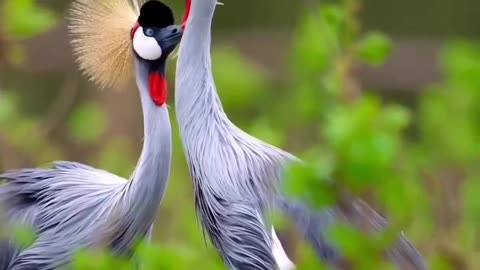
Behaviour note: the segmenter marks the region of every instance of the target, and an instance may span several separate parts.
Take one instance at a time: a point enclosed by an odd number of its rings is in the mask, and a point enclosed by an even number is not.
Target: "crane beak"
[[[177,46],[180,41],[183,34],[183,31],[181,27],[176,25],[172,25],[164,28],[160,31],[158,33],[155,37],[159,45],[165,53],[165,51],[171,52]]]

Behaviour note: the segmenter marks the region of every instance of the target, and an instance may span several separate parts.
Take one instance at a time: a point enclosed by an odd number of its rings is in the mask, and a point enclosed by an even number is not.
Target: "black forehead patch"
[[[142,5],[140,11],[140,15],[138,19],[138,23],[143,27],[158,27],[162,28],[174,24],[174,17],[172,11],[168,6],[161,2],[155,0],[151,0]]]

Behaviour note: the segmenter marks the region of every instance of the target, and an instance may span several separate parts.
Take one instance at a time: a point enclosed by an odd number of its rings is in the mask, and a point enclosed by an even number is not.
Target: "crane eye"
[[[154,29],[152,28],[145,28],[144,31],[145,36],[149,37],[153,37],[155,33]]]
[[[160,58],[162,54],[162,49],[155,38],[151,36],[153,36],[156,32],[154,28],[145,28],[136,33],[133,38],[133,48],[136,53],[140,57],[145,60],[156,60]]]

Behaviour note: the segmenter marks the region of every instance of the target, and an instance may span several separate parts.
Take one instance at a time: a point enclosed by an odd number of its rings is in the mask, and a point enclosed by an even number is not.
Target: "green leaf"
[[[351,225],[344,223],[339,223],[329,228],[328,236],[339,249],[353,265],[356,265],[355,269],[397,269],[391,266],[391,263],[384,261],[384,251],[396,238],[397,234],[387,231],[381,233],[371,234],[366,233]]]
[[[449,42],[442,50],[440,60],[442,64],[443,73],[447,77],[448,81],[452,82],[460,86],[475,89],[480,88],[480,83],[478,79],[480,72],[480,47],[478,44],[467,41],[457,41],[453,42]]]
[[[345,13],[344,9],[343,9],[337,5],[333,4],[326,4],[321,7],[320,11],[322,18],[326,21],[324,22],[328,24],[332,27],[330,28],[335,30],[335,32],[340,32],[342,27],[345,22]]]
[[[387,127],[393,131],[399,131],[406,127],[407,127],[410,122],[410,114],[408,110],[398,105],[393,105],[385,107],[383,115],[385,123]]]
[[[14,98],[10,95],[2,93],[0,89],[0,127],[4,126],[10,119],[15,117],[16,111],[16,106]]]
[[[329,236],[333,241],[340,249],[344,253],[351,258],[357,258],[362,256],[360,255],[366,255],[372,252],[373,247],[372,246],[371,241],[368,241],[368,238],[355,228],[350,225],[342,224],[337,224],[329,229]]]
[[[81,142],[92,142],[98,139],[104,132],[106,128],[106,117],[104,112],[102,108],[98,104],[94,103],[87,103],[79,106],[75,109],[73,113],[69,122],[69,131],[71,136],[75,139]]]
[[[25,248],[31,245],[35,241],[36,237],[35,231],[30,227],[28,226],[18,224],[18,225],[13,226],[13,237],[16,244],[21,248]]]
[[[337,200],[337,195],[333,186],[332,183],[323,178],[321,174],[324,170],[315,168],[317,167],[301,164],[295,164],[297,163],[289,165],[285,172],[283,187],[287,194],[295,198],[301,199],[313,204],[317,208],[321,208],[334,205]]]
[[[334,53],[339,49],[338,40],[338,34],[335,28],[336,14],[333,8],[328,10],[328,15],[323,15],[324,11],[314,12],[303,17],[297,34],[294,40],[294,53],[292,60],[295,72],[300,72],[302,76],[309,75],[317,77],[319,72],[325,72],[329,66]]]
[[[35,1],[33,0],[7,0],[4,4],[3,18],[4,18],[3,24],[5,28],[5,31],[10,37],[20,39],[25,39],[48,30],[56,24],[57,19],[53,12],[47,9],[36,6]]]
[[[376,32],[372,32],[367,34],[359,43],[358,50],[358,56],[366,63],[371,65],[376,66],[383,64],[384,62],[390,54],[392,50],[392,45],[390,40],[384,35],[380,33]]]
[[[285,176],[284,187],[286,192],[293,196],[300,196],[304,195],[306,191],[310,189],[309,184],[316,181],[315,171],[310,167],[300,164],[295,163],[293,164],[289,164],[285,171]]]

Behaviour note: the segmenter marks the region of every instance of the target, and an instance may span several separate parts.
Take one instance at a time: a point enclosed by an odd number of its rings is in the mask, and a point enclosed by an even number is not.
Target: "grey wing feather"
[[[9,268],[10,262],[14,260],[14,258],[18,255],[19,249],[11,242],[7,240],[1,240],[0,243],[0,270],[5,270]]]
[[[97,169],[78,163],[61,161],[54,163],[53,168],[39,169],[27,169],[13,170],[0,174],[0,179],[7,181],[0,186],[0,202],[4,211],[4,215],[10,225],[19,223],[25,225],[32,226],[37,235],[35,242],[26,249],[15,252],[10,258],[9,269],[23,269],[27,268],[44,269],[52,269],[68,262],[72,251],[90,244],[95,241],[94,237],[99,235],[97,230],[105,220],[105,216],[109,214],[116,203],[117,195],[121,190],[126,182],[126,180],[102,170]],[[8,255],[11,251],[11,245],[7,245],[6,249],[1,250],[2,259],[4,253]]]
[[[337,250],[332,247],[332,245],[328,244],[326,237],[327,229],[335,222],[335,214],[332,209],[328,209],[321,211],[315,212],[301,202],[289,200],[282,196],[278,196],[277,201],[279,208],[283,214],[295,221],[296,228],[301,232],[304,238],[308,240],[321,260],[327,262],[336,262],[340,259],[340,255]]]
[[[284,197],[278,197],[277,201],[280,208],[285,214],[293,219],[298,229],[303,236],[312,246],[318,255],[323,261],[337,269],[343,269],[348,268],[349,263],[329,242],[326,238],[327,229],[337,221],[344,220],[366,232],[376,232],[385,228],[388,224],[387,220],[364,202],[358,199],[351,198],[340,206],[319,211],[313,211],[305,205],[299,202],[294,202],[289,200]],[[424,270],[429,269],[423,257],[405,237],[402,232],[398,239],[387,252],[388,257],[399,269],[406,270]]]
[[[336,207],[336,211],[338,218],[346,220],[352,224],[369,233],[373,232],[377,232],[388,226],[388,222],[385,218],[363,201],[357,198],[350,197],[346,197],[338,207]],[[400,233],[397,241],[393,243],[390,249],[386,253],[389,259],[397,265],[401,270],[420,270],[429,269],[423,257],[410,242],[409,240],[405,238],[404,234]]]
[[[254,204],[250,202],[242,201],[226,200],[218,196],[205,194],[209,191],[203,190],[201,185],[196,185],[196,191],[195,204],[205,231],[209,234],[210,239],[215,247],[219,250],[223,260],[229,269],[239,270],[246,269],[250,269],[267,270],[274,269],[276,264],[275,260],[270,252],[269,239],[265,232],[264,226]]]

